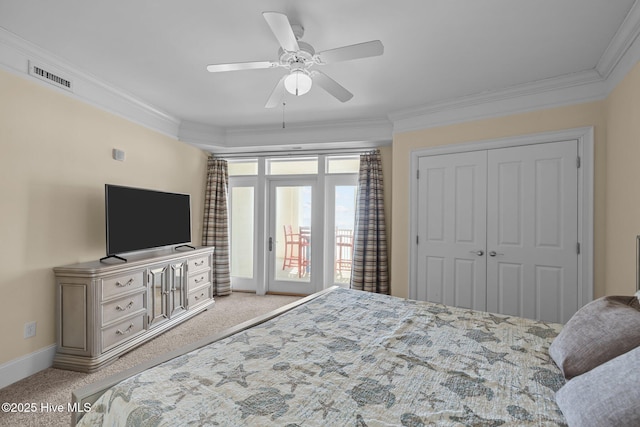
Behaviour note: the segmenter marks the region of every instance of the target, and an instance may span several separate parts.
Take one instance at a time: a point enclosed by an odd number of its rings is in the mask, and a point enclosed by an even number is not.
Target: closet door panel
[[[492,150],[488,151],[487,201],[487,310],[548,321],[565,322],[577,309],[577,207],[577,141],[561,142]],[[517,267],[520,272],[520,279],[516,281],[513,271]]]
[[[486,151],[466,153],[424,157],[419,160],[420,176],[418,186],[419,197],[418,212],[418,278],[417,299],[482,310],[486,308]]]

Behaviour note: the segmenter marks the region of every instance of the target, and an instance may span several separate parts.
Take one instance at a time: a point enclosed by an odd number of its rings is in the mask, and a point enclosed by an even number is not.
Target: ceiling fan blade
[[[326,91],[333,96],[342,102],[345,102],[349,100],[353,97],[353,94],[346,89],[331,78],[325,74],[319,71],[315,70],[310,73],[314,83],[316,83]]]
[[[362,58],[382,55],[384,51],[384,47],[379,40],[366,42],[337,48],[317,53],[316,56],[319,59],[320,63],[326,64],[336,62]]]
[[[281,104],[282,99],[283,100],[285,88],[284,86],[284,82],[288,74],[285,74],[276,85],[273,90],[270,96],[265,105],[265,108],[273,108]]]
[[[286,51],[293,52],[300,50],[297,41],[290,23],[286,15],[278,12],[263,12],[264,17],[271,29],[282,48]]]
[[[214,64],[206,66],[209,72],[220,72],[233,71],[255,69],[261,69],[274,68],[280,65],[279,63],[270,61],[257,61],[253,62],[232,63],[222,64]]]

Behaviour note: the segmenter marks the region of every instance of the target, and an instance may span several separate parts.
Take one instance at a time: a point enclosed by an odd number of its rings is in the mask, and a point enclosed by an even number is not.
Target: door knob
[[[492,257],[505,255],[502,253],[498,253],[495,251],[490,251],[489,254]]]
[[[469,251],[470,253],[475,254],[478,256],[482,256],[484,255],[484,251],[480,250],[476,251]]]

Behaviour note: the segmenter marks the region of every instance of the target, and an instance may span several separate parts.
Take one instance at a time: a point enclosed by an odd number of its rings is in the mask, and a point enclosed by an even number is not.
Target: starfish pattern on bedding
[[[433,320],[435,324],[438,328],[440,328],[444,326],[446,326],[456,329],[454,328],[456,327],[451,324],[456,320],[452,320],[448,321],[442,319],[438,316],[436,315]]]
[[[334,372],[339,374],[345,377],[349,377],[347,373],[342,369],[345,367],[354,363],[339,363],[331,356],[327,361],[323,362],[313,362],[322,368],[319,376],[321,377],[329,373]]]
[[[432,357],[422,357],[413,352],[414,351],[409,350],[408,355],[404,354],[399,355],[395,356],[406,361],[408,364],[408,369],[410,370],[416,366],[422,366],[435,371],[436,370],[428,361],[432,359]]]
[[[329,402],[324,402],[318,399],[318,403],[322,406],[313,409],[313,412],[319,411],[323,411],[323,415],[322,418],[325,419],[331,411],[340,412],[338,409],[332,407],[335,403],[334,399]]]
[[[114,390],[109,400],[108,404],[109,408],[113,402],[118,396],[126,402],[129,402],[134,391],[137,388],[145,385],[152,384],[152,382],[145,381],[141,381],[140,376],[136,376],[131,380],[120,383]]]
[[[290,385],[290,391],[291,393],[295,392],[296,389],[298,385],[312,385],[311,383],[304,380],[304,376],[295,377],[291,374],[287,374],[287,378],[290,380],[280,383],[280,385]]]
[[[502,323],[506,323],[512,325],[514,324],[508,321],[512,317],[503,317],[497,316],[489,312],[488,316],[488,320],[492,321],[494,324],[498,325]]]
[[[435,407],[435,403],[446,403],[446,401],[438,398],[440,394],[439,392],[435,392],[435,391],[428,395],[424,391],[420,391],[421,398],[420,396],[418,399],[419,402],[428,402],[431,408],[434,409]]]
[[[232,336],[229,339],[229,343],[227,344],[233,344],[239,342],[247,345],[251,345],[249,340],[250,338],[248,333],[242,333],[240,334],[236,334]]]
[[[396,372],[398,368],[403,366],[402,364],[395,362],[389,362],[391,366],[387,369],[381,368],[381,374],[382,376],[386,376],[390,384],[391,383],[392,383],[394,377],[397,376],[405,376]]]
[[[323,337],[323,338],[327,336],[325,332],[316,326],[308,327],[310,328],[301,329],[302,332],[306,332],[304,338],[308,338],[312,336],[317,335]]]
[[[256,371],[250,371],[248,372],[244,370],[243,364],[240,364],[235,368],[229,371],[218,371],[217,373],[223,377],[216,385],[216,388],[224,384],[234,382],[247,389],[248,385],[246,378],[250,375],[258,372]]]
[[[488,362],[492,365],[496,362],[502,362],[516,366],[510,361],[504,358],[510,353],[504,352],[495,352],[490,350],[484,346],[481,345],[482,351],[475,351],[472,353],[482,356],[486,358]]]

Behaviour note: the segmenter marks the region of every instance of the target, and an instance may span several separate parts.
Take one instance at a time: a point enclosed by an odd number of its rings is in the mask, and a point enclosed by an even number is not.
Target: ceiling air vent
[[[29,74],[33,76],[56,86],[67,90],[72,91],[72,83],[70,79],[66,78],[60,76],[61,73],[53,72],[40,65],[34,63],[30,61],[29,64]]]

